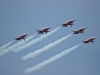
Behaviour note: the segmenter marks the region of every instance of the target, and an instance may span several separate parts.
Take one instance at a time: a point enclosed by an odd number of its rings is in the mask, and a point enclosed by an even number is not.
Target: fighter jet
[[[46,28],[38,30],[35,31],[38,31],[38,34],[43,34],[45,31],[46,35],[49,31],[49,29],[52,27],[46,27]]]
[[[25,42],[26,36],[29,34],[23,34],[20,36],[18,36],[13,39],[18,40],[24,39]]]
[[[73,34],[77,34],[82,33],[83,34],[85,29],[87,28],[85,27],[81,28],[77,30],[75,30],[74,29]]]
[[[69,24],[72,28],[72,25],[75,25],[72,23],[76,20],[74,19],[75,20],[70,20],[67,22],[65,22],[61,24],[63,28],[64,27],[68,27]]]
[[[86,44],[90,42],[92,42],[92,45],[94,41],[95,43],[94,39],[96,39],[96,37],[92,37],[88,39],[86,39],[83,41],[82,42]]]

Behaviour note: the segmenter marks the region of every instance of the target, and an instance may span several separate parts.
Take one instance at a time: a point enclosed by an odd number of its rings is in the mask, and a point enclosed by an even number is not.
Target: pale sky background
[[[100,1],[98,0],[0,0],[0,46],[1,46],[13,40],[13,38],[24,33],[30,34],[27,36],[30,36],[37,33],[36,30],[42,28],[50,26],[51,27],[50,31],[58,27],[59,27],[62,22],[74,19],[76,19],[76,21],[74,23],[73,27],[67,27],[59,29],[58,31],[49,37],[40,42],[39,42],[32,46],[23,50],[22,52],[16,53],[11,52],[1,57],[0,58],[0,75],[26,75],[23,73],[25,70],[25,69],[35,65],[59,53],[64,50],[82,42],[83,39],[84,41],[84,38],[88,38],[93,36],[97,37],[94,43],[94,44],[89,43],[88,45],[83,44],[79,47],[69,54],[54,62],[48,65],[43,68],[38,70],[31,74],[29,75],[100,75],[100,32],[99,34],[100,30]],[[43,53],[33,59],[29,59],[25,61],[23,61],[22,62],[21,57],[27,54],[43,47],[48,44],[53,42],[63,37],[72,33],[72,30],[78,29],[81,27],[87,27],[84,34],[82,35],[73,35],[66,40],[62,42],[58,45]],[[42,35],[37,35],[34,39],[40,36]],[[12,44],[19,42],[17,41]]]

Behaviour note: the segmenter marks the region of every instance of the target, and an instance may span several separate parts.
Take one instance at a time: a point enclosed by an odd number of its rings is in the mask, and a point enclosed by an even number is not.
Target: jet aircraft
[[[83,41],[82,42],[86,44],[90,42],[92,42],[92,45],[94,41],[95,43],[94,39],[96,39],[96,37],[92,37],[88,39],[86,39]]]
[[[82,33],[83,34],[85,29],[87,28],[85,27],[81,28],[77,30],[75,30],[74,29],[73,34],[77,34]]]
[[[52,27],[46,27],[46,28],[38,30],[35,31],[38,31],[38,34],[43,34],[45,31],[46,35],[49,31],[48,30]]]
[[[61,24],[63,28],[64,27],[68,27],[69,24],[72,28],[72,25],[75,25],[72,23],[76,20],[74,19],[75,20],[70,20],[67,22]]]
[[[29,34],[23,34],[20,36],[15,37],[15,40],[19,40],[24,39],[25,42],[26,36]]]

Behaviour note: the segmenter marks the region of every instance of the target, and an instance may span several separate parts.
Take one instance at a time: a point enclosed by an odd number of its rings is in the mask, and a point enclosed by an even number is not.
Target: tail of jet
[[[13,38],[15,39],[13,40],[17,40],[18,36]]]
[[[87,44],[89,42],[81,41],[85,44]]]
[[[61,27],[69,27],[67,25],[63,25],[63,23]]]

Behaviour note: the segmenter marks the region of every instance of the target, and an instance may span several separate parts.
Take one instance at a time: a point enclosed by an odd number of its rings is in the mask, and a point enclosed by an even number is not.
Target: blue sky
[[[25,69],[35,65],[61,52],[62,51],[75,45],[81,43],[81,42],[84,38],[88,38],[93,36],[97,37],[94,43],[95,44],[86,44],[88,45],[83,44],[79,47],[69,54],[58,60],[46,66],[42,69],[38,70],[31,74],[30,75],[55,75],[74,75],[100,75],[100,58],[99,60],[100,54],[100,45],[99,47],[100,42],[99,37],[100,39],[99,31],[100,33],[100,29],[99,27],[100,23],[99,19],[100,21],[100,1],[98,0],[51,0],[0,0],[0,35],[1,33],[0,42],[0,46],[1,46],[13,40],[14,37],[21,34],[25,33],[30,34],[27,36],[30,36],[37,33],[36,30],[42,28],[50,26],[52,28],[49,30],[52,30],[58,27],[59,27],[62,22],[67,21],[72,19],[76,19],[76,20],[73,27],[61,28],[56,32],[52,35],[40,42],[39,42],[32,46],[23,50],[22,52],[16,53],[11,52],[1,57],[0,58],[0,75],[24,75],[24,73],[23,73]],[[63,37],[72,33],[72,29],[73,30],[80,28],[81,27],[87,27],[87,29],[85,31],[84,35],[73,35],[58,45],[52,48],[48,51],[41,54],[33,59],[31,59],[24,61],[21,60],[21,57],[27,54],[43,47],[48,44],[53,42]],[[34,39],[40,36],[42,35],[37,35]],[[19,41],[15,41],[13,44],[18,42]]]

